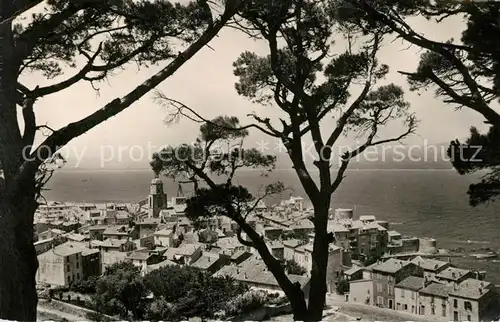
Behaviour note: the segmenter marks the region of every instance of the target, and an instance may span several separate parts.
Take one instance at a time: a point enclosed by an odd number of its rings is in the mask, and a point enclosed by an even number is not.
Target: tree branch
[[[36,119],[33,107],[35,100],[34,96],[29,95],[24,98],[22,112],[24,123],[23,143],[24,146],[32,146],[34,142],[36,131]]]
[[[40,39],[49,35],[65,21],[76,14],[81,10],[88,8],[96,4],[101,4],[103,0],[71,0],[66,9],[60,12],[53,14],[51,17],[40,22],[36,25],[22,33],[17,39],[15,48],[16,54],[16,58],[19,63],[28,58],[31,54],[37,43]]]
[[[204,123],[212,125],[219,128],[231,131],[242,131],[251,128],[256,128],[264,133],[274,137],[279,137],[277,133],[281,134],[280,132],[271,127],[274,132],[269,132],[272,130],[267,130],[256,124],[250,124],[236,128],[228,127],[221,124],[217,124],[208,119],[204,117],[193,109],[189,107],[183,103],[177,100],[167,97],[158,91],[156,99],[170,103],[169,105],[174,107],[177,111],[170,116],[171,120],[175,119],[179,114],[189,119],[194,122],[199,123]],[[195,118],[183,112],[183,110],[187,110],[195,116]],[[253,115],[248,115],[253,117],[258,121],[263,120]]]
[[[500,126],[500,115],[490,108],[483,98],[475,81],[462,61],[450,50],[448,48],[453,47],[438,42],[432,41],[418,34],[414,31],[405,23],[402,25],[407,29],[406,31],[390,18],[373,8],[370,4],[363,0],[362,0],[362,4],[365,9],[386,25],[393,31],[397,33],[400,37],[409,42],[437,53],[440,54],[456,67],[462,76],[465,84],[471,92],[472,99],[464,106],[467,106],[483,115],[486,119],[492,123]]]
[[[22,189],[24,184],[32,178],[35,174],[39,165],[49,158],[58,150],[73,139],[79,136],[113,116],[124,110],[145,95],[151,90],[173,74],[186,62],[191,58],[211,40],[215,37],[225,24],[235,13],[240,4],[240,0],[233,0],[227,2],[225,10],[220,19],[207,29],[200,37],[164,68],[127,94],[110,102],[100,109],[92,114],[76,122],[71,123],[55,132],[46,139],[23,164],[19,176],[16,181],[18,186],[13,189],[17,194],[18,189]]]
[[[102,43],[100,43],[96,51],[90,58],[85,66],[77,73],[71,77],[59,83],[43,87],[38,88],[32,91],[32,95],[36,98],[42,97],[48,95],[61,91],[75,84],[84,78],[89,72],[94,70],[93,64],[95,60],[101,51],[102,49]]]
[[[338,121],[336,127],[326,142],[326,146],[331,148],[338,139],[342,133],[349,119],[356,109],[358,109],[361,104],[365,99],[369,92],[372,85],[372,79],[374,70],[376,66],[375,62],[376,54],[379,48],[380,41],[380,37],[377,35],[375,35],[373,48],[370,56],[371,58],[371,65],[368,71],[368,76],[362,91],[357,98],[343,114]]]

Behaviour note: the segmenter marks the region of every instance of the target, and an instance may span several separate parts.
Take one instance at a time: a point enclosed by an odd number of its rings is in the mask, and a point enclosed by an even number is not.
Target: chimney
[[[244,278],[247,279],[247,273],[245,271],[244,275]]]
[[[451,272],[453,273],[451,274],[453,279],[457,278],[456,277],[456,276],[455,272]]]
[[[481,288],[479,288],[479,294],[483,295],[481,294],[483,294],[483,289]]]

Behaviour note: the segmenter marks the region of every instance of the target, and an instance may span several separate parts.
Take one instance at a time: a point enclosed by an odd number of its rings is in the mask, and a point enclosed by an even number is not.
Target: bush
[[[339,295],[344,295],[344,294],[349,292],[349,281],[344,278],[340,278],[342,279],[339,279],[336,285],[336,290]]]
[[[149,320],[155,321],[166,320],[173,320],[178,319],[176,310],[175,305],[169,303],[162,297],[157,299],[156,299],[150,304],[146,310],[145,318]]]
[[[243,314],[248,313],[260,307],[268,302],[268,294],[263,291],[250,291],[246,293],[238,296],[232,300],[227,303],[225,311],[227,316],[235,316]]]
[[[303,275],[306,273],[306,269],[294,260],[292,258],[291,260],[287,260],[285,263],[286,270],[288,273],[289,274],[299,275]]]
[[[96,292],[96,286],[98,278],[98,277],[91,276],[89,278],[77,281],[73,283],[70,287],[72,291],[83,294],[92,294]]]

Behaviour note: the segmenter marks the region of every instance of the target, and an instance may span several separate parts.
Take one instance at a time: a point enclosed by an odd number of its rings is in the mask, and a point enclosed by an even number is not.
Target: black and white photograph
[[[201,322],[232,321],[354,321],[483,322],[500,321],[500,205],[494,201],[500,200],[500,1],[492,0],[0,0],[0,321],[180,321]]]

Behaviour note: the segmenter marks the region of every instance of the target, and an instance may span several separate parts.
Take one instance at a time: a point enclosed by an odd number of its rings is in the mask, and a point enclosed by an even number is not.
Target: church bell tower
[[[167,208],[167,195],[164,193],[162,180],[156,175],[154,179],[151,181],[150,188],[150,192],[148,200],[149,204],[149,218],[158,218],[161,210]]]

